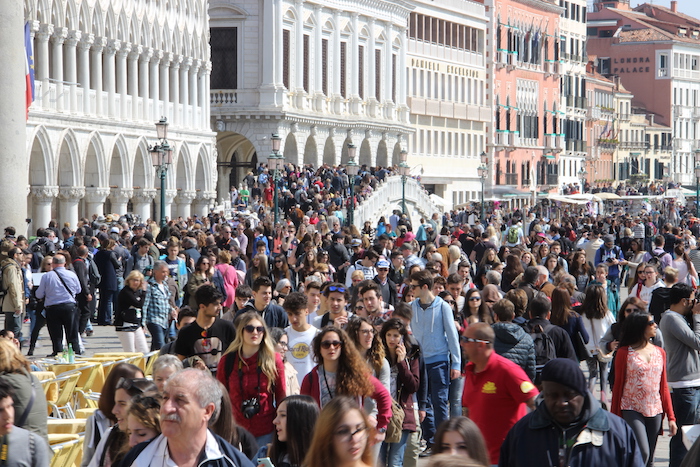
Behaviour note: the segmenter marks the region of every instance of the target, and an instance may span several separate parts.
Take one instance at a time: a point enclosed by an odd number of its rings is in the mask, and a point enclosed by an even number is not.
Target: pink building
[[[493,54],[493,87],[492,102],[495,114],[490,147],[492,157],[493,191],[495,196],[514,197],[514,206],[529,204],[534,192],[549,191],[558,187],[557,154],[564,149],[564,139],[560,121],[562,116],[559,85],[560,47],[558,35],[559,19],[564,9],[552,2],[540,0],[492,0],[487,3],[492,28],[490,49]]]

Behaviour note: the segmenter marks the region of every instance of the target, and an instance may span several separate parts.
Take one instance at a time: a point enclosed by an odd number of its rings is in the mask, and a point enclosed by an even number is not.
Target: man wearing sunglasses
[[[488,323],[474,323],[465,329],[460,341],[469,361],[465,368],[465,382],[462,399],[462,404],[468,417],[474,421],[484,436],[489,452],[491,464],[498,464],[501,445],[511,427],[527,413],[527,407],[535,409],[535,399],[539,392],[521,367],[494,351],[495,332]]]
[[[329,311],[322,315],[315,318],[312,324],[316,327],[320,329],[330,324],[334,325],[343,329],[352,316],[352,313],[346,310],[348,299],[348,292],[344,285],[339,283],[331,283],[324,288],[323,293]]]

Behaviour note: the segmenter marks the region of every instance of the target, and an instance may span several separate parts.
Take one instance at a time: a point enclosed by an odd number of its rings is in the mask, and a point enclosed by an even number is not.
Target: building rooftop
[[[614,13],[623,20],[623,28],[616,34],[620,42],[676,41],[689,43],[700,44],[700,20],[691,17],[682,13],[676,12],[666,7],[645,3],[631,10],[611,8],[605,8],[600,11],[591,14],[592,23],[601,26],[609,26],[602,21],[612,19],[606,17],[605,11]],[[631,23],[625,23],[624,19],[631,21]]]

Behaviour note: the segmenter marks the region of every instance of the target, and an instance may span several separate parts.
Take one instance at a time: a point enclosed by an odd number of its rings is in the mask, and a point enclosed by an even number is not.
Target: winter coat
[[[529,334],[520,326],[511,322],[498,322],[491,325],[495,333],[494,349],[500,355],[512,361],[520,366],[530,378],[534,380],[536,372],[536,368],[534,342]]]

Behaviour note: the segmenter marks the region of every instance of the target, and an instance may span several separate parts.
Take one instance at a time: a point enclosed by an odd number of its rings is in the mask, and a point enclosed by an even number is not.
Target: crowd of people
[[[679,428],[700,422],[700,303],[696,298],[700,260],[698,220],[683,211],[679,225],[671,225],[659,214],[546,219],[535,212],[494,213],[484,226],[474,212],[463,210],[414,222],[400,210],[364,226],[344,225],[341,208],[348,198],[342,169],[298,170],[290,166],[284,178],[282,222],[273,226],[266,192],[271,177],[264,167],[231,191],[233,211],[170,221],[163,227],[118,216],[85,218],[73,229],[52,224],[29,240],[7,226],[0,250],[5,329],[0,340],[0,370],[22,382],[0,387],[0,417],[10,397],[18,413],[30,390],[29,360],[44,324],[48,329],[54,358],[69,349],[79,355],[89,349],[92,326],[112,326],[125,352],[160,351],[151,379],[126,363],[111,370],[100,397],[99,410],[88,420],[82,465],[233,465],[318,466],[333,462],[346,466],[416,466],[420,457],[429,457],[432,465],[528,466],[555,465],[651,466],[663,418],[669,420],[671,466],[692,465]],[[386,174],[368,170],[353,183],[356,188],[379,183]],[[16,425],[45,438],[46,422],[21,420]],[[30,321],[30,336],[21,335],[24,317]]]

